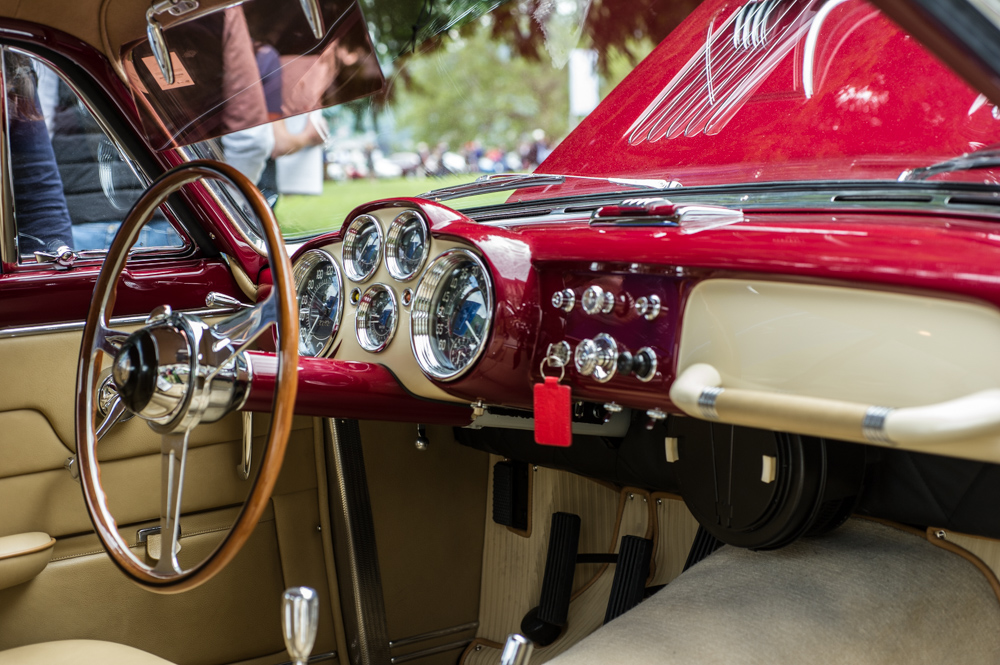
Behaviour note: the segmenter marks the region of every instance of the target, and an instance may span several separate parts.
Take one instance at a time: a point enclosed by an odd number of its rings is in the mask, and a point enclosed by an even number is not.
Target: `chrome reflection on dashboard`
[[[404,282],[413,279],[424,265],[429,251],[429,234],[427,225],[422,216],[416,211],[408,210],[398,215],[389,226],[385,245],[386,257],[386,266],[391,276],[397,280]]]
[[[394,336],[398,322],[398,311],[395,293],[389,288],[383,284],[374,284],[363,295],[358,306],[356,321],[356,329],[357,339],[362,348],[371,352],[379,352],[385,349]]]
[[[297,260],[293,272],[299,316],[299,354],[306,356],[317,356],[325,354],[329,349],[341,324],[343,309],[343,284],[339,268],[331,255],[321,250],[309,250]]]
[[[382,230],[380,224],[376,218],[370,215],[360,215],[350,223],[345,234],[342,251],[343,267],[348,278],[352,281],[361,283],[368,280],[376,271],[381,260],[382,246]]]
[[[422,370],[435,379],[450,380],[459,377],[471,367],[484,351],[491,327],[493,307],[493,289],[488,270],[480,258],[468,250],[454,249],[445,252],[435,259],[425,273],[415,293],[411,319],[411,342],[415,356]]]

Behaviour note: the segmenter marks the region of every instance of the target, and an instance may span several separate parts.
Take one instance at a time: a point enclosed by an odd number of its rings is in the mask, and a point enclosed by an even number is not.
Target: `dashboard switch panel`
[[[565,290],[555,292],[551,298],[552,306],[563,311],[568,312],[572,311],[576,300],[574,291],[570,289],[563,289]]]
[[[596,285],[590,285],[584,292],[581,299],[581,305],[584,311],[588,314],[593,315],[601,313],[606,314],[611,312],[614,306],[615,299],[613,294]]]

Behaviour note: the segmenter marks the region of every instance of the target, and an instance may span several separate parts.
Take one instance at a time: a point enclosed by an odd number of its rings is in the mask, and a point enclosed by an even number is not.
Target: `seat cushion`
[[[617,662],[691,665],[705,663],[787,665],[807,663],[846,664],[912,664],[958,662],[965,664],[1000,663],[1000,605],[987,579],[972,563],[909,532],[865,520],[854,520],[824,537],[802,539],[781,550],[760,553],[725,546],[629,612],[607,624],[554,660],[553,665],[593,665]]]
[[[24,646],[0,652],[0,665],[171,665],[170,662],[141,650],[115,643],[93,640],[63,640]]]

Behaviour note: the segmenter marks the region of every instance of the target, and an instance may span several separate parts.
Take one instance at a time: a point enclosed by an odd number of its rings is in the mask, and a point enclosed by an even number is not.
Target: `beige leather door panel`
[[[287,660],[280,631],[280,594],[287,586],[304,584],[318,589],[322,602],[320,631],[314,654],[337,650],[320,516],[316,466],[316,439],[312,419],[296,419],[271,506],[238,557],[217,577],[196,590],[170,596],[151,594],[128,581],[101,549],[84,507],[80,486],[62,466],[73,453],[73,410],[75,371],[80,338],[78,332],[0,339],[0,384],[18,389],[0,391],[0,536],[40,531],[57,538],[50,563],[37,577],[25,583],[0,591],[0,650],[55,639],[101,639],[139,647],[179,664],[212,665],[267,657],[272,663]],[[236,413],[215,424],[199,427],[192,434],[186,469],[180,562],[189,566],[210,552],[225,535],[251,485],[236,472],[242,449],[242,417]],[[148,545],[137,543],[138,529],[158,525],[160,505],[160,437],[138,418],[117,425],[98,445],[103,483],[123,537],[141,554]],[[254,417],[254,471],[259,465],[269,416],[260,413]]]

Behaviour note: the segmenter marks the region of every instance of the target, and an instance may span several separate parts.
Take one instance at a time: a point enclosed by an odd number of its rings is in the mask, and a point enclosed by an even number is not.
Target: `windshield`
[[[237,165],[246,145],[264,146],[266,157],[245,169],[271,200],[286,238],[300,238],[339,228],[353,207],[380,198],[413,196],[449,187],[448,204],[460,209],[498,203],[597,192],[637,192],[636,183],[669,183],[669,187],[744,186],[781,181],[884,181],[887,188],[909,172],[934,180],[995,185],[995,159],[953,160],[964,153],[994,150],[1000,143],[1000,112],[879,11],[863,0],[780,0],[641,2],[630,0],[425,0],[364,0],[359,4],[386,84],[378,92],[352,102],[320,110],[274,122],[262,137],[238,132],[216,140],[215,150]],[[453,189],[488,174],[531,173],[570,177],[528,181],[518,190],[494,186]],[[922,167],[949,160],[964,166],[921,171]],[[302,14],[297,1],[280,3],[282,12]]]

